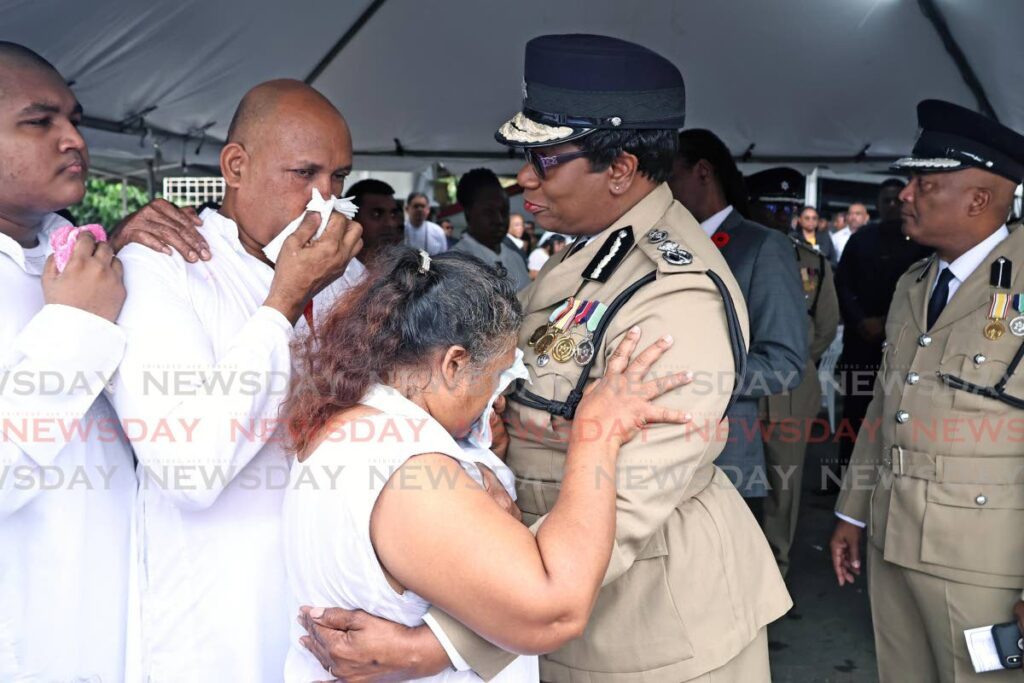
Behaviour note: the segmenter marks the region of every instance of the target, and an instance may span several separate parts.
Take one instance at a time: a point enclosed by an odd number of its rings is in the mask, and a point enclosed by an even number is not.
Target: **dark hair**
[[[703,129],[689,129],[681,132],[678,137],[679,147],[678,154],[687,166],[693,166],[703,159],[711,166],[727,203],[742,215],[749,217],[748,195],[742,175],[738,169],[731,152],[722,140],[709,130]]]
[[[638,172],[657,184],[667,181],[671,175],[673,160],[678,148],[678,142],[675,129],[630,129],[626,130],[600,129],[577,140],[578,147],[584,151],[593,171],[598,172],[605,170],[625,151],[638,157]]]
[[[809,205],[805,205],[800,208],[800,211],[795,215],[802,216],[805,211],[810,210],[816,211],[815,213],[820,215],[820,212],[814,207]]]
[[[494,172],[486,168],[475,168],[462,175],[457,184],[456,195],[457,200],[465,209],[472,205],[480,191],[492,187],[501,188],[500,180]]]
[[[422,365],[434,350],[460,345],[468,351],[474,363],[484,364],[512,345],[523,317],[513,282],[494,267],[470,255],[451,251],[432,257],[427,272],[421,272],[421,253],[409,247],[399,246],[383,251],[362,282],[344,295],[312,333],[292,344],[297,371],[284,406],[291,446],[298,453],[304,452],[335,413],[356,405],[375,381],[387,382],[397,370]]]
[[[347,190],[345,194],[352,197],[352,202],[361,207],[362,198],[366,195],[376,195],[389,196],[393,197],[395,193],[394,189],[388,184],[382,181],[374,179],[365,179],[356,183]]]
[[[427,200],[429,209],[429,199],[425,193],[421,192],[412,192],[407,196],[406,204],[411,204],[412,201],[418,197],[422,197]]]
[[[882,182],[879,187],[879,192],[883,189],[891,188],[895,188],[900,191],[901,191],[906,187],[906,183],[901,180],[893,178],[889,178]]]

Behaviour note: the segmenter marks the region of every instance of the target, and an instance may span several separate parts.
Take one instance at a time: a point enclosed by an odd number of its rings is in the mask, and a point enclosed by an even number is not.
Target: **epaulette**
[[[919,276],[918,275],[917,281],[924,279],[928,272],[931,264],[936,257],[934,253],[915,262],[909,266],[905,274],[910,274],[919,269],[923,270]]]
[[[667,227],[654,227],[644,234],[638,236],[637,245],[641,251],[657,264],[658,270],[664,272],[701,271],[706,269],[704,265],[685,244]]]

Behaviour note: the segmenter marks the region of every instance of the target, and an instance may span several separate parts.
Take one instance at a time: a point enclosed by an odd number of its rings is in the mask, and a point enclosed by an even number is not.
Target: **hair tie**
[[[430,269],[431,259],[428,253],[423,250],[419,250],[420,263],[418,272],[421,274],[425,274],[429,272]]]

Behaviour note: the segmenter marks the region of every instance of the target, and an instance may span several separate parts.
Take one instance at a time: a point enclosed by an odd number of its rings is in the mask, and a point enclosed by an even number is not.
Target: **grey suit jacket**
[[[758,427],[758,400],[765,396],[781,393],[799,385],[808,356],[807,313],[799,272],[792,245],[784,234],[747,220],[734,209],[727,217],[717,232],[728,236],[728,241],[720,246],[721,252],[739,284],[747,303],[750,327],[750,344],[745,375],[737,386],[738,399],[727,415],[729,422],[729,441],[715,463],[724,470],[744,497],[760,497],[767,494],[763,447]]]

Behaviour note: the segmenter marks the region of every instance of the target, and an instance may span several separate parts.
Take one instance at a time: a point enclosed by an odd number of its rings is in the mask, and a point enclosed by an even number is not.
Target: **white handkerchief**
[[[336,211],[351,219],[357,214],[358,208],[349,197],[339,199],[332,194],[328,200],[323,198],[316,187],[312,191],[312,197],[306,208],[306,211],[286,226],[279,235],[263,248],[263,252],[271,262],[276,263],[285,240],[296,231],[305,216],[306,212],[313,211],[321,213],[321,223],[313,238],[314,242],[321,237],[327,226],[332,212]]]
[[[976,673],[980,673],[1004,669],[996,648],[992,633],[992,625],[965,630],[964,634],[972,663]]]
[[[514,486],[515,477],[511,470],[490,450],[493,439],[490,423],[494,402],[508,387],[516,379],[529,379],[529,373],[523,361],[523,352],[517,348],[515,359],[511,367],[501,374],[496,391],[491,397],[483,414],[474,424],[468,438],[458,441],[464,452],[474,455],[494,472],[514,500],[516,498]]]

